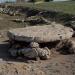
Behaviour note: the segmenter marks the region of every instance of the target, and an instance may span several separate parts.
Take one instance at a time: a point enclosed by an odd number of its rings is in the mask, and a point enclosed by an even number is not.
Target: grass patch
[[[16,4],[13,5],[15,6],[20,6],[33,8],[38,9],[48,10],[52,10],[63,11],[64,13],[68,13],[73,14],[75,15],[75,1],[65,1],[63,2],[47,2],[35,3],[36,4],[32,3],[21,3],[19,4],[20,3]],[[12,5],[14,4],[8,4],[6,5]]]

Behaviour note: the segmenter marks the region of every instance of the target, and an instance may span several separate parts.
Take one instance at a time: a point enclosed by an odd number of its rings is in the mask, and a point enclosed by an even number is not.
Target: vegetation
[[[35,3],[33,4],[33,3],[21,3],[20,4],[18,3],[13,5],[13,3],[12,3],[12,6],[23,6],[23,7],[28,7],[33,9],[34,8],[34,9],[40,9],[41,10],[42,9],[42,10],[55,10],[56,11],[63,11],[62,13],[52,13],[48,15],[48,17],[49,17],[60,23],[59,22],[62,21],[62,22],[69,21],[71,19],[71,15],[67,14],[67,13],[74,14],[75,15],[75,1],[68,1],[68,2],[41,2],[41,3]],[[13,19],[16,18],[16,16],[8,16],[4,14],[1,14],[0,16],[3,18],[3,20],[0,20],[0,22],[1,24],[0,24],[0,29],[6,28],[7,25],[8,29],[12,27],[12,28],[15,28],[15,27],[25,27],[26,25],[29,25],[27,23],[16,23],[11,21]],[[11,3],[6,3],[8,6],[11,6]],[[29,14],[31,14],[30,11]],[[19,17],[17,17],[18,19]],[[10,20],[11,17],[11,20]],[[63,12],[65,12],[63,13]],[[47,16],[47,14],[46,15]],[[65,14],[64,13],[65,13]],[[10,21],[9,21],[10,20]]]
[[[52,1],[54,0],[31,0],[31,2],[35,2],[40,1],[47,2]]]
[[[48,2],[35,5],[34,7],[41,9],[50,10],[55,10],[62,11],[66,13],[75,14],[75,1],[70,1],[72,2]]]
[[[18,5],[19,6],[20,5],[21,6],[33,8],[42,9],[49,10],[53,10],[62,11],[66,13],[75,14],[75,1],[67,1],[63,2],[44,2],[37,4],[32,5],[34,4],[32,3],[26,3],[22,4],[24,3],[16,4],[14,6]]]

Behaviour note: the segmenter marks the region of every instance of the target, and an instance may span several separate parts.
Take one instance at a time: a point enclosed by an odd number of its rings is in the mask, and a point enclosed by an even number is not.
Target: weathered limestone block
[[[42,43],[47,42],[51,42],[52,41],[53,42],[54,41],[67,39],[71,38],[74,32],[73,31],[71,28],[63,26],[63,25],[52,23],[54,24],[49,25],[39,26],[33,26],[22,28],[18,28],[9,30],[8,33],[8,37],[11,39],[19,41],[31,42],[35,41],[34,42]]]

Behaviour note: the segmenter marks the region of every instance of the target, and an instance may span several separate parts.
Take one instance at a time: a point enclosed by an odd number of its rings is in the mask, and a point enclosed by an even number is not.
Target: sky
[[[0,4],[1,2],[10,1],[16,1],[14,0],[0,0]],[[56,1],[66,1],[64,0],[53,0]]]

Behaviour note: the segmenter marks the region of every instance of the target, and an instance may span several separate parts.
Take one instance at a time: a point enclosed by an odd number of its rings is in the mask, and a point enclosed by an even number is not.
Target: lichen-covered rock
[[[51,55],[51,51],[46,47],[44,48],[37,48],[38,56],[42,59],[49,59]]]
[[[62,54],[74,54],[75,52],[75,45],[74,41],[70,40],[62,40],[56,47],[55,49],[57,49],[55,50]]]
[[[51,54],[50,50],[47,48],[27,48],[17,49],[13,48],[12,50],[10,47],[9,51],[11,55],[11,56],[18,57],[16,56],[21,57],[23,54],[23,57],[30,58],[31,59],[36,58],[40,57],[38,58],[45,59],[49,59]]]
[[[39,44],[35,42],[31,42],[30,45],[30,47],[34,48],[38,48],[39,46]]]
[[[27,22],[28,22],[33,25],[38,24],[50,24],[52,22],[48,20],[41,16],[37,15],[38,16],[32,16],[27,18]]]
[[[14,22],[19,22],[17,23],[21,22],[25,22],[25,19],[18,18],[16,19],[11,20]]]
[[[8,37],[11,39],[19,41],[32,42],[34,41],[40,43],[49,42],[53,41],[52,42],[54,41],[67,39],[71,38],[73,34],[73,30],[71,28],[63,26],[63,25],[52,23],[51,25],[37,26],[33,26],[22,28],[18,28],[9,30],[8,33]]]

